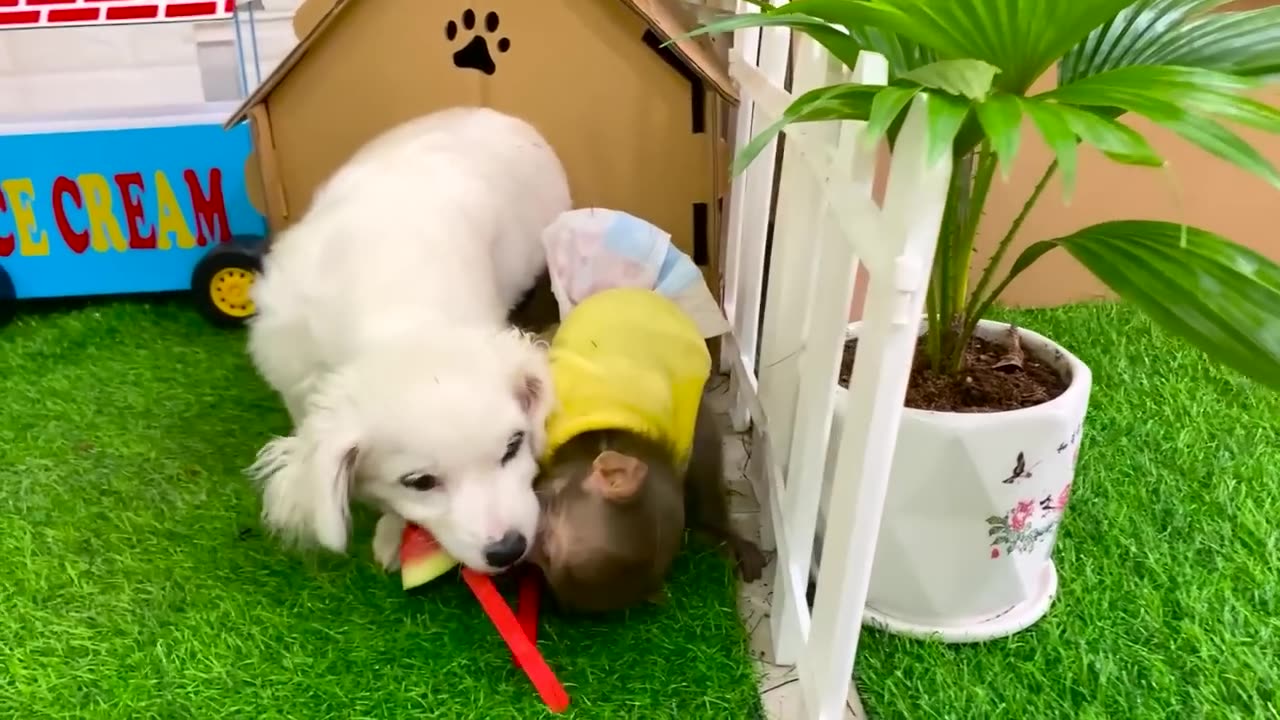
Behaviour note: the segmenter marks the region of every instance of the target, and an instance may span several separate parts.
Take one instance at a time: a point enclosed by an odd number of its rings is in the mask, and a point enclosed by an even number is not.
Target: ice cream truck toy
[[[233,101],[185,106],[35,115],[0,115],[0,325],[10,320],[26,300],[190,291],[198,309],[214,324],[238,325],[254,313],[249,293],[266,239],[266,220],[250,203],[245,170],[252,146],[247,126],[224,130],[221,125],[237,104]],[[233,0],[207,2],[108,0],[91,3],[17,0],[18,5],[0,2],[0,32],[17,27],[47,27],[63,24],[107,24],[234,18]],[[110,18],[112,10],[129,11]],[[81,15],[58,15],[73,10]]]

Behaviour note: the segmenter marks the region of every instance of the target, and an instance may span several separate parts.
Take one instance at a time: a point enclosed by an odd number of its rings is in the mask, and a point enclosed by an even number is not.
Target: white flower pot
[[[1091,371],[1077,358],[1040,334],[1020,329],[1023,351],[1050,364],[1070,379],[1068,390],[1047,403],[1022,410],[990,413],[949,413],[906,409],[897,442],[868,599],[867,623],[899,634],[934,637],[949,642],[972,642],[1010,635],[1033,624],[1047,612],[1058,585],[1051,554],[1071,487],[1091,385]],[[819,527],[825,526],[825,513],[843,419],[846,391],[838,387]],[[981,321],[976,334],[994,340],[1007,330],[1007,324]],[[858,324],[849,325],[850,337],[856,337]]]

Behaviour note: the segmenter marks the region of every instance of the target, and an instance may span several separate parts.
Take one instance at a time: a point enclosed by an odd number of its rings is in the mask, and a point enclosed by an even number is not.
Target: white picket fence
[[[735,429],[753,428],[762,469],[756,491],[762,502],[762,540],[777,550],[771,628],[775,663],[797,666],[803,707],[787,711],[787,720],[844,718],[894,448],[951,168],[950,154],[930,166],[925,155],[927,95],[914,98],[893,154],[882,208],[872,197],[878,151],[862,141],[864,122],[807,123],[788,127],[780,153],[774,143],[732,182],[725,259],[724,309],[734,328],[722,361],[730,369]],[[783,27],[736,31],[730,67],[742,95],[734,141],[737,149],[778,118],[794,97],[815,87],[841,82],[886,84],[887,64],[880,54],[863,53],[852,73],[807,37],[797,35],[793,53],[791,32]],[[869,276],[858,346],[831,490],[812,613],[806,603],[837,382],[859,261]],[[766,250],[776,169],[780,172],[771,249]],[[794,70],[790,93],[783,87],[789,58]],[[754,5],[739,1],[738,12],[753,12]],[[768,251],[767,302],[763,301]]]

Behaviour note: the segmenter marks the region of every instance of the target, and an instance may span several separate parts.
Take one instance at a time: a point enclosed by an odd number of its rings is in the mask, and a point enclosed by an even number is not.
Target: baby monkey
[[[730,525],[722,473],[720,435],[706,410],[701,410],[689,470],[682,475],[670,462],[670,449],[645,437],[624,431],[601,431],[582,434],[560,447],[534,486],[543,507],[541,539],[533,551],[533,559],[541,568],[558,603],[566,609],[586,612],[615,610],[663,599],[666,576],[681,546],[686,526],[722,543],[735,560],[742,579],[749,582],[760,578],[765,558],[755,544],[739,535]]]
[[[542,570],[558,604],[567,611],[594,612],[617,610],[664,598],[665,579],[682,544],[686,527],[723,544],[736,562],[740,576],[748,583],[760,577],[764,562],[760,549],[731,528],[723,471],[721,435],[701,396],[711,365],[705,342],[677,307],[654,292],[611,289],[589,299],[572,312],[551,343],[551,358],[558,405],[548,423],[548,452],[535,488],[544,512],[531,558]]]

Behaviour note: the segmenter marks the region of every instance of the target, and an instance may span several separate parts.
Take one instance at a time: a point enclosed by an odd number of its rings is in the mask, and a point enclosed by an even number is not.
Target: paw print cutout
[[[484,15],[482,28],[477,26],[477,14],[471,9],[466,9],[458,21],[450,20],[445,29],[447,39],[452,42],[467,42],[453,53],[453,64],[460,69],[474,69],[489,75],[495,74],[497,68],[493,52],[505,53],[510,49],[511,43],[507,37],[492,39],[498,32],[500,19],[496,12],[490,11]]]

